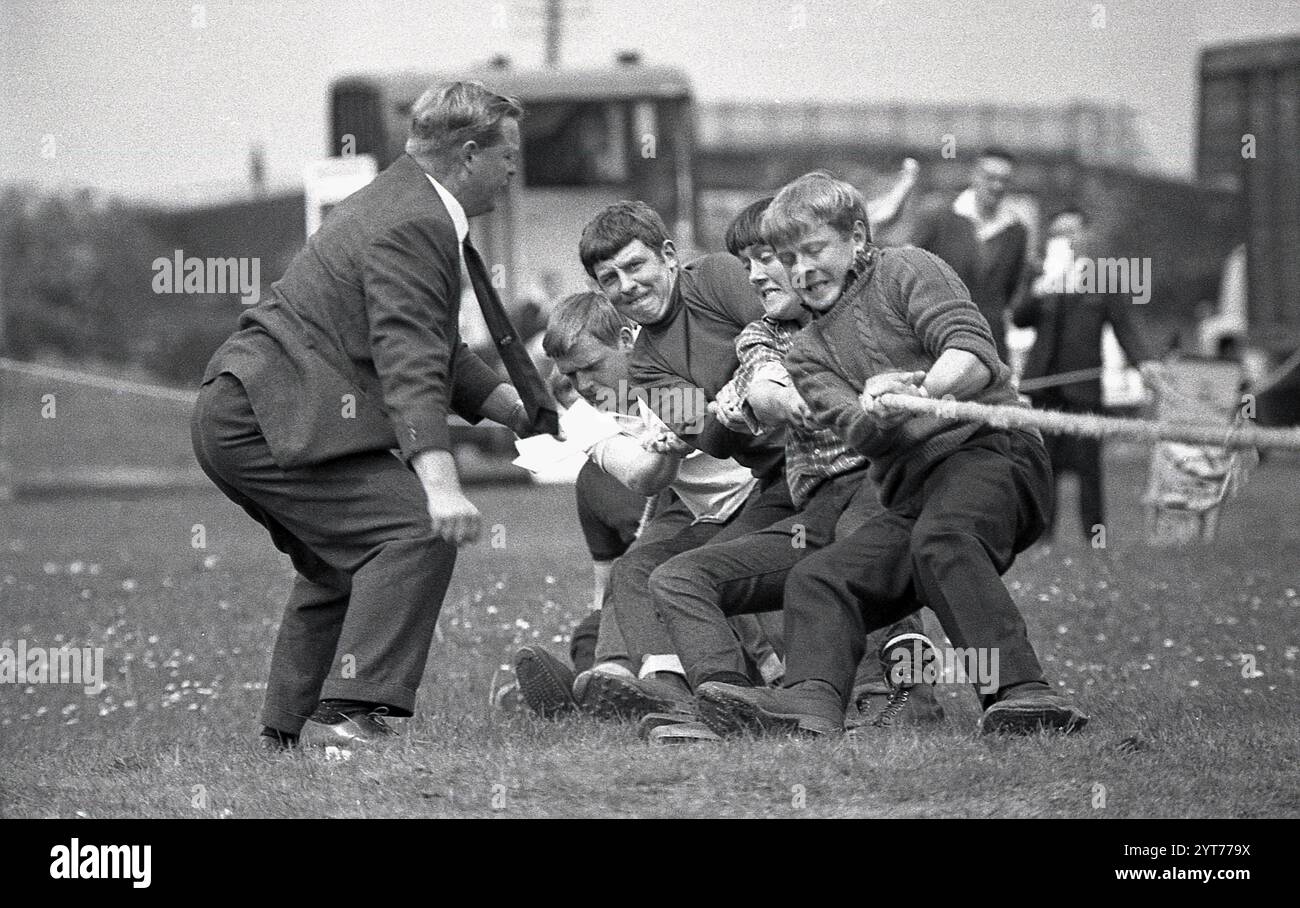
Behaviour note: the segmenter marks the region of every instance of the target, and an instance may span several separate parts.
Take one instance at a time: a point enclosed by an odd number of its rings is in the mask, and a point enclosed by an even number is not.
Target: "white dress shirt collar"
[[[982,241],[986,241],[1016,223],[1018,219],[1004,200],[999,205],[992,218],[985,220],[979,213],[973,188],[966,188],[953,202],[952,209],[955,213],[972,221],[977,237]]]
[[[448,190],[431,175],[425,174],[439,195],[447,210],[452,220],[459,242],[464,243],[469,233],[469,226],[467,217],[461,204]]]

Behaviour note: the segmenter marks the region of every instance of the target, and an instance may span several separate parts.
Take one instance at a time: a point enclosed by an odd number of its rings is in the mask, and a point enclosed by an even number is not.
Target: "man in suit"
[[[999,359],[1008,361],[1005,333],[1005,314],[1024,287],[1027,249],[1027,230],[1005,203],[1007,191],[1014,176],[1015,158],[1002,148],[986,148],[975,161],[970,185],[951,204],[931,210],[921,217],[911,243],[936,254],[955,270],[992,329]]]
[[[210,479],[268,530],[276,546],[290,556],[297,571],[271,662],[259,742],[271,750],[292,747],[309,716],[341,740],[365,742],[394,733],[381,717],[410,717],[458,548],[478,536],[481,515],[463,493],[449,447],[448,410],[474,421],[486,416],[522,434],[557,430],[555,407],[504,314],[477,251],[467,241],[468,219],[490,211],[515,172],[522,107],[477,83],[457,82],[426,91],[414,107],[406,154],[334,210],[274,286],[269,300],[243,314],[238,329],[215,354],[205,374],[191,428],[197,458]],[[512,380],[504,383],[460,341],[457,324],[463,279],[469,279]]]
[[[1036,339],[1028,355],[1021,379],[1036,407],[1075,413],[1098,413],[1102,411],[1102,334],[1105,324],[1110,324],[1123,351],[1150,381],[1156,366],[1130,312],[1131,300],[1116,293],[1074,293],[1065,277],[1080,255],[1091,253],[1087,214],[1075,206],[1058,212],[1049,223],[1047,251],[1043,273],[1033,282],[1031,290],[1014,308],[1011,316],[1016,326],[1036,328]],[[1078,475],[1080,518],[1085,539],[1092,539],[1104,521],[1101,438],[1051,435],[1045,438],[1055,477],[1068,470]],[[1056,509],[1048,534],[1054,532]],[[1057,376],[1060,383],[1049,383]]]

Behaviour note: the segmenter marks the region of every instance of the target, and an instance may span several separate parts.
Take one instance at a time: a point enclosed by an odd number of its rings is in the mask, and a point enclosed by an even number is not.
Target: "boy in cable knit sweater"
[[[1008,368],[998,357],[991,330],[954,271],[935,255],[912,247],[880,249],[871,244],[863,197],[851,186],[820,171],[800,178],[781,190],[763,218],[763,235],[778,254],[812,319],[788,352],[785,364],[814,417],[867,457],[885,509],[854,532],[800,562],[790,573],[785,590],[787,649],[786,689],[760,692],[723,684],[702,685],[699,694],[705,719],[719,733],[772,730],[826,733],[838,730],[865,634],[907,615],[918,599],[934,610],[954,647],[983,656],[994,677],[974,679],[983,705],[982,732],[1031,732],[1044,727],[1076,731],[1088,717],[1051,691],[1029,640],[1024,621],[1000,577],[1043,530],[1051,509],[1051,470],[1038,432],[1002,429],[935,416],[915,416],[881,402],[887,393],[1001,404],[1017,404]]]

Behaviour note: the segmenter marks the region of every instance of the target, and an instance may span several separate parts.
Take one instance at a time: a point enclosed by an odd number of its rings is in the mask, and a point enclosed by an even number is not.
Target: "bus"
[[[671,67],[643,65],[627,57],[618,66],[590,69],[515,69],[503,63],[454,73],[422,72],[352,75],[335,80],[330,90],[330,156],[371,155],[382,170],[403,153],[412,107],[420,95],[432,85],[452,79],[479,80],[493,90],[519,99],[527,111],[521,123],[521,168],[504,202],[493,212],[473,220],[471,237],[489,265],[505,304],[513,310],[531,301],[543,311],[559,297],[590,286],[576,253],[581,228],[601,208],[620,199],[642,199],[660,211],[684,254],[695,248],[696,212],[694,177],[695,115],[690,81],[682,71]]]

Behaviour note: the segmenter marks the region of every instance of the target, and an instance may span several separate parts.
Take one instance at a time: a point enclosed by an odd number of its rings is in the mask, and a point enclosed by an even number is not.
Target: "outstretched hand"
[[[751,391],[749,402],[759,422],[766,426],[777,426],[786,425],[810,431],[817,428],[817,423],[807,404],[795,388],[768,382],[756,382]]]
[[[748,432],[749,428],[743,413],[744,401],[737,392],[733,380],[725,385],[720,390],[714,400],[707,404],[707,410],[726,428],[735,432]]]
[[[683,457],[694,449],[667,427],[659,427],[652,430],[642,438],[642,445],[644,449],[653,453],[673,455],[679,457]]]

